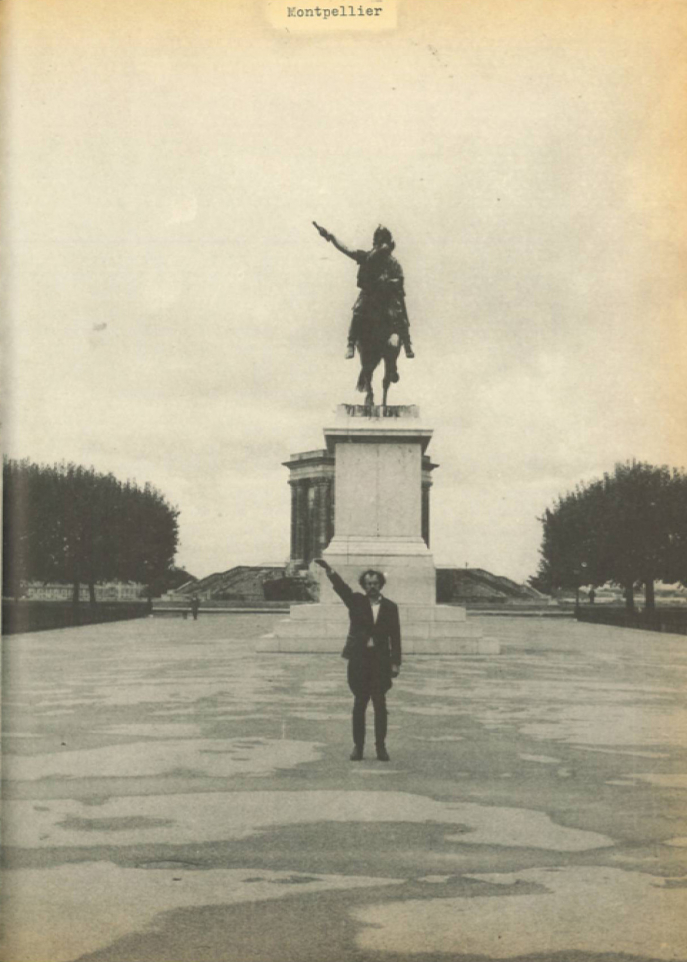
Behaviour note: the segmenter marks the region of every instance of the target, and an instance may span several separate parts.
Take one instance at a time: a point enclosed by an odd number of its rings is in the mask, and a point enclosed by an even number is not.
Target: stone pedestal
[[[342,404],[332,425],[324,430],[327,453],[334,458],[334,536],[321,556],[354,588],[362,571],[370,567],[382,570],[388,582],[383,592],[400,606],[403,653],[443,654],[493,652],[499,645],[481,638],[481,630],[467,622],[464,608],[436,605],[436,576],[434,562],[423,533],[428,524],[428,466],[425,452],[433,432],[421,422],[417,407],[366,408]],[[259,651],[341,651],[348,624],[348,611],[334,592],[324,572],[317,566],[311,566],[320,583],[320,604],[292,606],[290,618],[278,623],[273,635],[260,640]]]
[[[336,423],[324,431],[327,449],[335,454],[335,534],[322,556],[348,583],[355,583],[364,567],[372,567],[381,569],[387,578],[389,595],[399,604],[434,605],[436,596],[435,571],[432,556],[422,537],[422,456],[432,436],[432,430],[421,425],[417,408],[402,409],[402,416],[390,417],[355,416],[347,406],[340,406]],[[320,573],[320,601],[324,604],[339,603],[326,576]]]

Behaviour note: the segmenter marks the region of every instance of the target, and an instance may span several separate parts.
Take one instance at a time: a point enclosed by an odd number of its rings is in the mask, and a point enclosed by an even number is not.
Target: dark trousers
[[[362,748],[365,742],[366,712],[369,701],[372,700],[374,709],[375,741],[377,745],[383,745],[385,741],[387,732],[387,717],[386,698],[384,693],[380,691],[374,691],[356,695],[352,714],[353,740],[355,745]]]

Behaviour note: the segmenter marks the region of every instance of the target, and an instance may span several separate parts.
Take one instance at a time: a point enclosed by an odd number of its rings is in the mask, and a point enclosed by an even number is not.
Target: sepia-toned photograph
[[[0,0],[2,175],[2,845],[0,959],[23,962],[687,962],[687,3],[679,0],[123,0]]]

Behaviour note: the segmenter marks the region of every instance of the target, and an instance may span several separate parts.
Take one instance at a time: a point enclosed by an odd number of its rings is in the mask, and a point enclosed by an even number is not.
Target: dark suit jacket
[[[365,594],[353,591],[336,573],[332,573],[331,580],[333,588],[348,608],[350,621],[348,637],[342,656],[355,660],[363,657],[368,641],[372,638],[375,649],[385,670],[388,665],[389,675],[391,664],[401,666],[401,635],[399,613],[397,605],[389,599],[382,597],[376,622],[374,621],[371,603]]]

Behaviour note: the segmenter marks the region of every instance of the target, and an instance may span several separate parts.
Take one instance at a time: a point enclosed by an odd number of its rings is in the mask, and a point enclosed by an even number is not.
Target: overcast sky
[[[685,293],[687,8],[682,2],[401,0],[398,30],[377,34],[303,35],[270,27],[261,0],[9,0],[5,38],[6,165],[4,238],[9,251],[6,452],[40,461],[72,460],[156,485],[181,511],[180,563],[199,577],[241,563],[284,561],[289,549],[288,454],[322,446],[322,429],[338,403],[355,401],[356,362],[342,359],[355,289],[355,265],[322,241],[310,224],[314,218],[351,246],[367,246],[379,221],[392,228],[404,270],[416,360],[401,360],[401,381],[389,401],[419,404],[433,437],[432,547],[437,563],[467,563],[521,580],[536,571],[541,527],[536,519],[557,495],[631,457],[678,466],[687,464]]]

